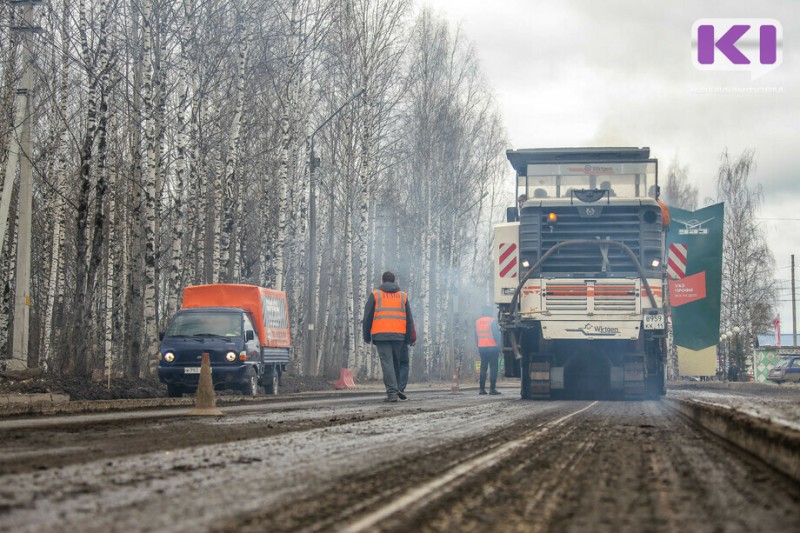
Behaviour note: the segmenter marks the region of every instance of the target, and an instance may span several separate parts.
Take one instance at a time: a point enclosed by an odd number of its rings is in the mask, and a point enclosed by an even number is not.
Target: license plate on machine
[[[200,372],[200,367],[187,367],[185,368],[184,369],[184,373],[187,374],[199,374]]]
[[[660,313],[658,314],[648,314],[644,316],[644,330],[662,330],[665,328],[664,315]]]

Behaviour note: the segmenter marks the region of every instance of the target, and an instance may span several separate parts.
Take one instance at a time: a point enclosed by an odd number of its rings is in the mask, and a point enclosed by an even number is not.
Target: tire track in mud
[[[541,441],[496,470],[478,486],[466,487],[460,493],[435,501],[419,513],[383,523],[376,531],[402,530],[480,532],[489,530],[526,532],[533,531],[793,531],[800,520],[800,486],[772,469],[691,425],[658,402],[615,402],[601,404],[598,408],[575,418],[550,440]]]
[[[572,418],[589,409],[598,402],[594,402],[586,406],[540,426],[534,430],[525,433],[516,439],[505,443],[498,447],[486,449],[477,457],[461,463],[435,478],[418,487],[406,492],[399,500],[344,527],[343,531],[347,533],[358,533],[369,530],[385,519],[403,512],[411,511],[423,505],[430,505],[432,500],[446,497],[467,482],[473,481],[476,476],[485,472],[491,467],[508,460],[522,450],[536,443],[552,430],[556,430]],[[564,471],[572,470],[573,462],[578,455],[582,456],[591,445],[588,441],[584,441],[575,454],[569,457],[562,463],[564,467],[558,478],[558,486],[563,485]],[[542,502],[547,491],[540,489],[532,503]]]
[[[235,519],[214,530],[220,532],[248,532],[263,531],[266,527],[271,531],[298,531],[311,532],[335,530],[354,531],[380,529],[378,523],[385,519],[385,511],[380,511],[375,517],[370,511],[381,509],[399,499],[408,500],[387,513],[408,512],[430,497],[439,502],[439,489],[451,484],[456,487],[466,480],[473,479],[478,467],[486,468],[496,463],[493,457],[488,464],[484,459],[487,454],[499,452],[497,461],[515,451],[515,447],[528,445],[527,440],[534,440],[561,423],[560,421],[587,407],[587,402],[581,402],[579,408],[564,402],[536,403],[515,401],[516,407],[526,410],[527,414],[510,426],[430,448],[421,453],[386,462],[375,470],[342,477],[334,481],[333,492],[330,487],[311,493],[280,508],[271,508],[249,516]]]

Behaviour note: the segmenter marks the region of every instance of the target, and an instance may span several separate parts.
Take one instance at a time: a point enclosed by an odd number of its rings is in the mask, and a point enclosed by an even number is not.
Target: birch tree
[[[774,259],[763,232],[756,220],[763,198],[761,185],[749,185],[749,177],[755,166],[753,150],[745,150],[737,157],[731,157],[726,149],[722,152],[717,177],[717,199],[725,203],[725,218],[724,223],[721,322],[726,327],[739,326],[742,330],[739,339],[751,339],[754,334],[769,329],[773,315],[772,304],[775,297],[776,283],[773,277]],[[746,350],[738,344],[732,355],[733,361],[744,370]]]
[[[160,172],[159,164],[161,160],[160,156],[158,139],[161,126],[157,103],[160,97],[159,47],[154,45],[155,36],[152,23],[157,22],[158,11],[154,10],[155,0],[142,0],[142,36],[144,64],[143,69],[144,79],[142,87],[142,105],[145,128],[146,164],[143,186],[144,200],[143,204],[144,232],[144,306],[143,310],[144,326],[144,341],[140,373],[151,374],[150,362],[157,349],[156,310],[156,208],[155,204],[156,188],[156,178]]]
[[[697,209],[698,201],[698,188],[692,185],[689,179],[687,166],[681,166],[676,155],[671,161],[667,172],[666,183],[661,195],[664,202],[671,206],[686,210],[693,211]]]
[[[223,190],[225,194],[225,207],[223,211],[225,218],[222,230],[221,253],[220,262],[226,270],[225,274],[228,279],[232,278],[234,267],[231,261],[231,242],[235,235],[235,219],[242,201],[233,194],[239,155],[240,132],[244,105],[246,72],[250,43],[250,31],[244,29],[245,21],[239,21],[237,26],[241,41],[238,62],[238,68],[235,80],[235,105],[230,128],[223,184]]]

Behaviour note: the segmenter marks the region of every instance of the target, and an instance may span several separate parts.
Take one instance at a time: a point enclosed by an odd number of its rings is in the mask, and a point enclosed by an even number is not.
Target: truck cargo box
[[[254,325],[258,333],[260,342],[263,347],[278,348],[291,348],[288,308],[284,292],[251,285],[237,284],[211,284],[185,287],[183,295],[182,308],[230,307],[242,309],[252,314],[255,321]]]

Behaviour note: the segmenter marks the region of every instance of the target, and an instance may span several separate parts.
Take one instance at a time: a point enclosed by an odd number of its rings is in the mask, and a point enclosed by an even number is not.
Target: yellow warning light
[[[557,217],[556,213],[552,212],[548,214],[547,219],[548,223],[552,224],[556,222],[557,222]]]

